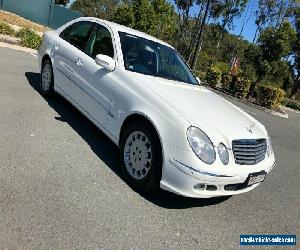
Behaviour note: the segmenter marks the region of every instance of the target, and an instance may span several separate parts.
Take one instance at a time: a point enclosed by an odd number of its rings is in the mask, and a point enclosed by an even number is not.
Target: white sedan
[[[50,95],[56,92],[63,96],[112,140],[121,149],[120,165],[127,180],[131,185],[139,189],[148,191],[159,187],[184,196],[201,198],[232,195],[249,191],[258,186],[276,163],[269,136],[264,126],[246,113],[211,91],[202,86],[199,79],[195,77],[183,59],[173,47],[166,43],[136,30],[103,20],[85,17],[77,19],[54,31],[46,32],[39,50],[39,64],[41,68],[41,77],[40,90],[43,95]]]

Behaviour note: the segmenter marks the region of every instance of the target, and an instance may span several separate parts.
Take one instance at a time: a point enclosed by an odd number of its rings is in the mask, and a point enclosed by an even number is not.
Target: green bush
[[[236,78],[236,80],[232,85],[233,89],[233,93],[236,97],[240,98],[244,98],[248,94],[251,83],[250,80],[249,80],[242,78]]]
[[[277,87],[261,85],[262,86],[258,86],[258,100],[260,104],[268,108],[275,108],[279,105],[280,105],[284,102],[285,92],[281,89]]]
[[[31,29],[25,28],[23,28],[19,30],[16,35],[17,37],[21,38],[20,45],[26,47],[34,49],[38,49],[42,41],[41,37],[33,31]]]
[[[214,68],[219,70],[221,73],[222,74],[228,74],[230,70],[230,66],[228,65],[229,64],[221,61],[220,62],[216,62],[214,65]]]
[[[205,78],[205,74],[206,76],[205,72],[200,71],[198,70],[194,70],[193,72],[195,76],[199,77],[199,78],[202,82]]]
[[[295,100],[287,99],[285,99],[285,106],[296,110],[300,110],[300,102]]]
[[[249,80],[242,78],[234,76],[232,76],[228,74],[223,74],[221,79],[222,87],[224,90],[230,93],[239,98],[244,98],[248,94],[251,83]]]
[[[1,21],[0,22],[0,34],[12,36],[15,36],[15,32],[13,28],[9,25]]]
[[[216,69],[213,67],[212,67],[208,69],[205,76],[205,80],[207,83],[208,84],[212,86],[212,87],[216,87],[217,84],[220,83],[221,79],[221,72],[217,69]]]
[[[223,89],[228,92],[231,92],[231,88],[233,87],[231,87],[233,79],[231,75],[226,73],[223,73],[221,77],[221,79],[222,89]]]

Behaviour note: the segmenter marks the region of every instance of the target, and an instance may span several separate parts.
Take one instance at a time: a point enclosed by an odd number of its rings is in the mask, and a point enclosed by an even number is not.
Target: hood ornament
[[[254,122],[252,122],[249,127],[245,127],[246,129],[247,130],[251,133],[253,133],[253,130],[256,125]]]

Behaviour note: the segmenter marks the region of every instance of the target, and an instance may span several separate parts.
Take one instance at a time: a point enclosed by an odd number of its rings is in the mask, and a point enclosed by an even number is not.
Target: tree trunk
[[[190,62],[193,52],[194,47],[196,42],[196,38],[197,36],[193,37],[191,37],[191,38],[188,50],[188,54],[189,54],[187,62],[190,63]],[[201,22],[201,16],[202,16],[201,14],[203,10],[204,6],[202,3],[198,14],[198,15],[195,25],[193,29],[193,32],[194,30],[195,34],[198,34],[198,28]]]
[[[255,33],[253,40],[253,44],[254,42],[255,44],[256,38],[260,29],[259,26],[258,26]]]
[[[298,92],[300,88],[300,77],[298,76],[296,81],[295,82],[291,92],[290,97],[291,99],[295,99]]]
[[[210,4],[210,0],[207,0],[207,2],[204,16],[202,20],[201,26],[199,32],[199,33],[195,50],[193,57],[192,56],[191,69],[194,70],[196,65],[196,64],[201,47],[200,46],[202,38],[203,31],[206,20],[209,10]]]

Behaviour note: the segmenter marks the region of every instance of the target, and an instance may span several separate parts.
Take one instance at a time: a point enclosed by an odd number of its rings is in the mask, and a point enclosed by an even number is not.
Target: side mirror
[[[101,66],[110,71],[113,71],[115,69],[116,65],[116,63],[114,59],[108,56],[102,54],[98,54],[95,59],[96,64]]]
[[[201,81],[199,77],[196,77],[197,82],[200,84],[201,84]]]

